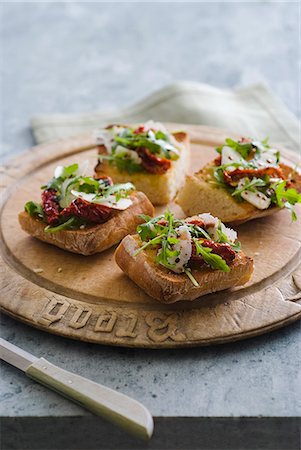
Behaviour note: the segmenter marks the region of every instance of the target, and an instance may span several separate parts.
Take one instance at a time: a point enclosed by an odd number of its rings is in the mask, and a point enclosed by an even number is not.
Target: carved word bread
[[[217,218],[207,213],[181,220],[174,217],[172,213],[168,211],[163,215],[155,218],[145,217],[146,222],[138,226],[136,235],[125,237],[116,250],[115,259],[120,268],[138,285],[148,294],[163,303],[171,303],[181,300],[193,300],[203,295],[246,283],[251,277],[253,270],[253,261],[241,251],[236,232],[226,226]]]
[[[216,149],[219,155],[214,161],[192,176],[187,176],[184,187],[177,196],[176,201],[187,215],[197,214],[210,210],[212,214],[217,215],[222,221],[232,224],[238,224],[259,217],[268,215],[286,208],[292,212],[292,220],[296,220],[296,214],[294,210],[294,205],[301,202],[301,180],[301,176],[298,171],[281,162],[281,156],[279,151],[269,146],[267,141],[256,141],[249,139],[243,138],[237,142],[227,138],[225,144]]]
[[[61,166],[56,168],[54,176],[47,185],[42,186],[42,203],[27,202],[24,211],[19,214],[19,222],[23,230],[29,234],[41,240],[72,252],[87,255],[101,252],[116,244],[129,233],[134,232],[137,226],[141,222],[140,213],[153,215],[154,211],[152,204],[142,192],[137,192],[132,183],[114,184],[109,176],[96,180],[85,175],[86,165],[73,164],[65,167]]]
[[[166,204],[172,200],[183,183],[189,167],[189,139],[188,134],[182,131],[176,132],[170,132],[160,123],[151,121],[136,127],[131,127],[123,125],[111,125],[96,132],[99,156],[99,162],[95,168],[96,178],[108,175],[117,183],[133,182],[138,190],[144,192],[153,204],[158,205]]]

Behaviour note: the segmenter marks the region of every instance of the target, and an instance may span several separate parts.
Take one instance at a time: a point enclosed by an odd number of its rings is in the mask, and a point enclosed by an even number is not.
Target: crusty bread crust
[[[90,255],[101,252],[120,242],[128,233],[135,233],[137,225],[144,221],[138,217],[139,214],[154,215],[154,210],[153,206],[145,195],[141,192],[136,192],[130,196],[134,203],[126,210],[116,212],[109,220],[101,224],[77,230],[64,230],[53,233],[44,233],[45,223],[39,219],[31,217],[28,213],[24,211],[19,214],[19,223],[24,231],[40,240],[54,245],[68,251],[84,255]]]
[[[219,270],[211,270],[210,268],[203,270],[192,270],[192,274],[199,283],[200,287],[195,287],[185,274],[176,274],[158,265],[154,261],[154,257],[145,251],[141,251],[138,255],[134,256],[134,254],[139,248],[139,244],[140,238],[136,235],[128,235],[121,242],[115,252],[115,258],[116,262],[126,275],[130,278],[148,294],[157,300],[163,303],[173,303],[182,300],[190,301],[204,295],[226,289],[231,287],[245,284],[250,278],[253,272],[253,260],[245,255],[243,252],[239,252],[231,265],[231,271],[227,273]]]
[[[246,201],[238,202],[223,188],[213,184],[208,183],[208,169],[213,166],[210,163],[197,173],[191,176],[187,176],[185,183],[175,200],[176,203],[180,205],[186,215],[189,216],[205,212],[209,212],[214,216],[219,217],[222,222],[235,226],[250,220],[270,215],[282,209],[274,205],[265,210],[260,210]],[[301,191],[301,175],[296,172],[292,181],[292,185],[296,190]],[[293,169],[287,165],[281,164],[285,176],[289,176]]]
[[[161,175],[141,172],[130,174],[126,172],[120,172],[115,166],[104,160],[103,162],[97,164],[95,168],[95,177],[98,178],[104,175],[109,175],[112,179],[114,183],[132,182],[138,191],[143,191],[154,205],[161,205],[166,204],[173,200],[177,192],[183,184],[185,179],[185,176],[189,169],[190,158],[189,135],[185,132],[173,132],[172,134],[178,142],[183,144],[183,148],[177,161],[172,161],[172,167],[165,173]],[[107,154],[106,148],[102,145],[99,149],[99,154]]]

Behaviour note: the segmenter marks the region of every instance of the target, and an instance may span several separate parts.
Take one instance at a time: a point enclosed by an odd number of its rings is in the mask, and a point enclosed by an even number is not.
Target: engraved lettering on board
[[[81,306],[77,305],[79,306],[74,306],[77,308],[76,309],[68,325],[72,328],[77,329],[83,328],[87,323],[92,314],[92,310],[89,308]]]
[[[136,327],[138,321],[138,317],[135,314],[131,313],[123,317],[127,320],[126,321],[125,326],[123,326],[116,331],[116,336],[119,337],[128,337],[133,338],[137,337],[137,333],[135,332],[134,331]]]
[[[181,332],[178,331],[179,315],[175,313],[169,314],[160,314],[156,312],[150,312],[145,318],[146,323],[149,327],[147,334],[150,339],[155,342],[164,342],[169,338],[175,341],[180,341],[185,340],[185,335]]]
[[[41,315],[38,319],[38,323],[43,325],[45,326],[49,326],[53,323],[59,321],[63,316],[71,304],[65,300],[57,300],[53,297],[47,304],[41,314]]]
[[[117,315],[115,311],[107,312],[109,311],[104,311],[104,312],[100,314],[95,325],[94,330],[96,332],[101,332],[110,333],[112,332],[117,320]]]

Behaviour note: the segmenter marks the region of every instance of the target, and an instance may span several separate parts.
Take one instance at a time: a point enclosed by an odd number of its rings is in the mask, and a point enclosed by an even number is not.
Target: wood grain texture
[[[57,165],[90,159],[92,169],[97,158],[92,138],[89,134],[38,146],[11,161],[2,171],[1,242],[1,306],[4,312],[35,327],[57,334],[76,339],[104,344],[148,348],[195,346],[227,342],[254,336],[284,326],[301,318],[301,305],[297,303],[301,298],[301,275],[300,260],[301,234],[300,223],[291,223],[290,214],[283,210],[275,215],[244,224],[237,228],[244,252],[255,259],[254,277],[246,286],[209,295],[188,303],[181,302],[171,305],[160,304],[149,297],[123,274],[114,261],[114,247],[99,255],[85,256],[72,254],[29,237],[20,229],[17,216],[27,200],[39,200],[40,186],[52,176],[53,170]],[[215,145],[220,145],[229,134],[223,131],[206,127],[170,125],[173,129],[183,128],[189,132],[192,140],[192,166],[194,172],[213,158]],[[294,164],[297,156],[285,151],[286,160]],[[183,214],[178,206],[171,203],[170,207],[179,217]],[[301,218],[300,207],[297,212]],[[156,211],[161,213],[162,207]]]

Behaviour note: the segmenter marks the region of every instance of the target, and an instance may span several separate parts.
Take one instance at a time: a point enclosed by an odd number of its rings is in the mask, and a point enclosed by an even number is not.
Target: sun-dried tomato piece
[[[142,161],[142,165],[146,171],[155,174],[163,174],[167,172],[167,171],[171,166],[171,161],[167,159],[158,157],[154,154],[151,153],[148,149],[144,148],[141,148],[137,150],[137,152],[140,157]]]
[[[141,134],[145,132],[146,130],[145,131],[145,126],[141,125],[143,126],[140,126],[133,131],[134,134]]]
[[[235,186],[239,180],[246,177],[250,179],[255,178],[253,177],[259,178],[268,175],[271,177],[281,178],[284,179],[284,176],[281,168],[275,167],[267,167],[260,169],[240,169],[238,168],[232,171],[224,171],[223,174],[225,182],[230,185]]]
[[[165,219],[163,218],[161,219],[156,223],[161,226],[166,226],[168,225],[168,221]]]
[[[213,160],[215,166],[220,166],[221,164],[221,155],[217,156],[214,160],[214,162]]]
[[[48,225],[49,224],[53,224],[58,221],[59,215],[59,205],[56,191],[53,189],[48,189],[43,191],[41,195],[42,201],[42,205],[44,213],[46,217]]]
[[[200,243],[203,247],[212,248],[212,253],[218,255],[224,259],[229,266],[236,256],[235,252],[228,243],[218,243],[208,240],[204,240]],[[207,265],[201,255],[197,255],[196,247],[194,241],[192,244],[192,254],[190,259],[189,264],[190,265],[197,268],[201,267],[205,267]]]
[[[195,217],[197,218],[192,218],[184,221],[188,224],[194,225],[199,227],[204,228],[204,224],[205,225],[203,220],[202,219]]]
[[[60,215],[65,218],[73,216],[80,218],[92,223],[102,223],[106,221],[109,217],[111,213],[111,209],[107,206],[99,204],[91,203],[81,198],[77,198],[66,208],[61,211]]]

